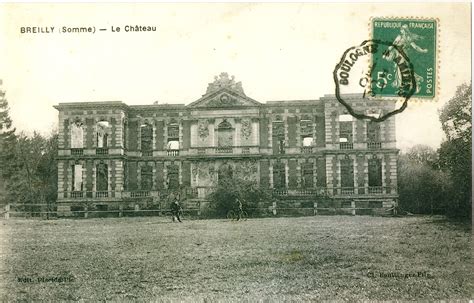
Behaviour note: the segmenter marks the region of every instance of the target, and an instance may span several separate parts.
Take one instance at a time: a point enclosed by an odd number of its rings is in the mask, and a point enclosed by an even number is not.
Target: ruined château
[[[208,195],[222,179],[233,177],[252,180],[264,188],[270,190],[277,199],[296,201],[314,201],[315,206],[321,198],[319,206],[314,208],[315,213],[334,207],[347,210],[351,213],[381,212],[395,205],[397,200],[397,154],[394,117],[378,123],[354,119],[334,97],[329,95],[313,100],[276,101],[258,102],[245,94],[241,83],[223,72],[210,84],[202,97],[188,104],[158,104],[130,106],[118,101],[62,103],[54,107],[59,111],[58,189],[58,215],[68,216],[82,210],[140,210],[160,207],[169,193],[178,191],[183,194],[184,203],[195,201],[205,202]],[[355,109],[376,115],[393,110],[393,101],[367,100],[358,95],[349,95],[344,98]]]

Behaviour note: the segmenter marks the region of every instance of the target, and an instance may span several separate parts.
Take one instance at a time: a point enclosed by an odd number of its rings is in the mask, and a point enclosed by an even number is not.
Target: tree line
[[[472,91],[471,84],[463,84],[458,87],[454,96],[439,110],[439,118],[446,138],[437,150],[427,146],[419,145],[413,147],[399,156],[398,175],[400,207],[403,211],[422,214],[443,214],[454,217],[472,218],[472,127],[471,123],[472,115]]]
[[[54,131],[48,136],[43,136],[35,131],[31,136],[17,131],[13,124],[9,114],[9,108],[5,90],[0,90],[0,205],[11,204],[18,205],[17,210],[29,212],[38,215],[42,212],[54,211],[57,194],[57,150],[58,134]]]

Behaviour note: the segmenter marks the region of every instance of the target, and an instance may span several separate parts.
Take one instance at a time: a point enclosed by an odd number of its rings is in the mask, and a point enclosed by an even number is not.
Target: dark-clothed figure
[[[174,201],[171,205],[172,215],[173,213],[174,218],[175,218],[180,222],[182,222],[180,216],[181,207],[179,203],[177,196]]]

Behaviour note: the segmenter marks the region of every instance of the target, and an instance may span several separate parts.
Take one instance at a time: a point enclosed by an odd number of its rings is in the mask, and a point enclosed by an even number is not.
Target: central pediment
[[[252,106],[259,106],[262,104],[246,96],[243,90],[241,82],[236,83],[233,76],[230,79],[227,73],[221,73],[219,77],[216,76],[214,82],[209,83],[206,93],[198,100],[188,105],[188,107],[199,108],[245,107]]]

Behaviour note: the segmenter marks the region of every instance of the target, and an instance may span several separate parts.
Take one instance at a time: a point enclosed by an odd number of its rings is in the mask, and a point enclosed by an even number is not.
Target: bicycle
[[[187,217],[184,212],[182,208],[181,207],[178,211],[179,216],[181,220],[182,221],[187,219]],[[171,217],[172,222],[176,222],[177,221],[177,217],[175,216],[173,211],[170,211],[169,213]]]
[[[234,221],[235,221],[239,220],[239,211],[238,211],[231,210],[227,212],[227,219]],[[248,213],[245,211],[241,211],[240,216],[240,220],[244,221],[246,221],[248,218]]]

